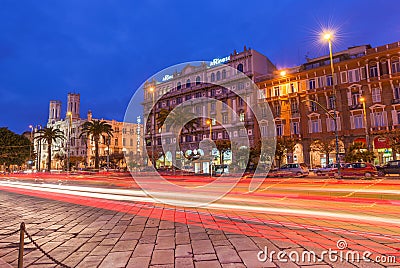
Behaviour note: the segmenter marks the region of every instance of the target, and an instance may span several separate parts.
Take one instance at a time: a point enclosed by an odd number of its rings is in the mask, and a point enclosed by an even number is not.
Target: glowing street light
[[[332,78],[332,90],[333,98],[334,106],[333,104],[334,118],[335,134],[336,154],[336,162],[338,169],[338,175],[340,178],[340,166],[339,149],[339,145],[338,130],[337,123],[336,102],[336,90],[335,86],[334,69],[333,60],[332,49],[332,45],[333,33],[331,32],[324,32],[323,35],[323,39],[324,39],[328,42],[329,50],[330,63]]]
[[[70,159],[70,143],[71,135],[72,119],[72,113],[73,112],[69,111],[67,113],[68,122],[67,133],[67,164],[66,171],[67,169],[67,174],[69,173]]]
[[[212,120],[211,119],[207,119],[206,124],[210,126],[210,132],[209,137],[211,141],[212,139]]]

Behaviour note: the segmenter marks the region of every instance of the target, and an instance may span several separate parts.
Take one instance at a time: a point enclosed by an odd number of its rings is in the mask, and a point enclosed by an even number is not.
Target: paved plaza
[[[217,212],[201,209],[186,209],[141,202],[121,202],[113,200],[74,197],[58,194],[39,195],[32,192],[4,191],[0,191],[0,258],[4,262],[0,266],[7,267],[5,263],[17,268],[19,234],[5,237],[1,235],[17,230],[21,222],[25,222],[27,230],[44,250],[57,260],[71,267],[242,267],[380,267],[395,266],[396,264],[380,264],[372,262],[351,263],[346,261],[334,262],[325,257],[323,261],[313,262],[282,262],[277,260],[261,262],[257,256],[261,250],[291,252],[315,251],[319,255],[324,249],[331,248],[336,249],[337,240],[346,240],[349,249],[360,251],[370,250],[374,255],[381,254],[396,256],[399,260],[400,238],[393,235],[383,236],[375,236],[371,233],[353,232],[341,232],[335,229],[305,228],[306,222],[282,225],[280,221],[290,222],[292,218],[273,214],[267,219],[258,219],[254,217]],[[26,238],[24,261],[24,267],[57,267]]]

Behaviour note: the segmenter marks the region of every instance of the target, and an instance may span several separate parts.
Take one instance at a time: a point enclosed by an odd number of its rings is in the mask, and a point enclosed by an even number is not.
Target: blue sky
[[[327,46],[316,43],[316,33],[322,25],[340,26],[340,37],[334,45],[334,50],[340,50],[354,45],[369,44],[375,46],[400,41],[400,25],[396,11],[400,6],[397,0],[377,1],[342,0],[330,1],[292,1],[288,0],[272,1],[227,1],[178,1],[156,0],[145,1],[127,0],[58,0],[24,1],[2,0],[0,10],[0,126],[8,126],[11,130],[21,133],[31,124],[45,124],[48,114],[48,102],[56,98],[63,102],[64,114],[67,92],[81,93],[81,114],[86,115],[87,110],[92,109],[93,117],[122,120],[127,104],[137,88],[149,77],[166,67],[186,61],[207,60],[228,55],[235,49],[241,51],[244,45],[255,49],[269,57],[278,67],[288,67],[303,63],[306,55],[316,57],[327,53]]]

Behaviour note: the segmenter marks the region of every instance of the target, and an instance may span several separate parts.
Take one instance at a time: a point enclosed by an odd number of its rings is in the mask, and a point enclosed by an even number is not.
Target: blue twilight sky
[[[88,109],[93,110],[93,117],[122,120],[127,104],[137,88],[151,75],[169,66],[188,61],[207,60],[228,55],[234,50],[242,51],[244,45],[255,49],[269,57],[279,67],[288,67],[303,63],[306,55],[316,57],[327,53],[327,46],[317,43],[316,33],[322,25],[340,26],[340,37],[334,45],[334,50],[344,49],[354,45],[369,44],[377,46],[400,40],[400,24],[398,18],[400,3],[396,0],[343,0],[327,1],[269,0],[249,1],[228,0],[224,1],[208,0],[196,1],[148,0],[30,0],[0,0],[0,126],[8,126],[11,130],[21,133],[31,124],[45,124],[48,114],[48,102],[54,98],[63,101],[63,113],[65,114],[67,92],[81,93],[81,114],[85,116]]]

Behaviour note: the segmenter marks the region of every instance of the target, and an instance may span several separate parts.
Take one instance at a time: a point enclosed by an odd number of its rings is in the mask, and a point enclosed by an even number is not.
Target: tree
[[[398,154],[400,154],[400,129],[395,129],[387,134],[388,140],[389,140],[389,144],[392,150],[393,159],[396,160],[397,153]]]
[[[365,144],[360,142],[356,142],[349,146],[348,151],[345,156],[344,160],[347,162],[372,162],[376,157],[373,151],[368,151]]]
[[[8,166],[11,165],[21,165],[25,163],[29,159],[29,155],[31,143],[31,141],[27,138],[25,136],[19,135],[9,130],[5,126],[0,129],[0,163]]]
[[[52,144],[53,142],[57,142],[57,140],[64,140],[65,138],[64,133],[59,129],[51,127],[46,127],[37,131],[37,135],[35,139],[43,141],[47,143],[47,151],[48,155],[47,160],[47,171],[49,171],[50,173],[51,167],[51,158]]]
[[[318,140],[316,140],[312,143],[310,147],[312,151],[313,151],[325,154],[326,156],[326,164],[329,164],[329,157],[330,153],[335,151],[336,149],[335,141],[329,138],[322,138]]]
[[[229,140],[216,140],[215,143],[216,147],[218,150],[220,154],[220,165],[223,165],[224,161],[224,153],[230,150],[231,148],[231,141]]]
[[[277,139],[275,153],[275,159],[277,162],[278,168],[280,167],[283,159],[287,154],[288,153],[292,153],[294,150],[297,143],[298,142],[294,139],[289,137],[278,137]]]
[[[100,137],[104,134],[105,134],[109,137],[113,137],[113,131],[112,126],[105,121],[98,120],[94,120],[92,121],[88,121],[83,124],[81,133],[79,137],[80,138],[84,135],[85,135],[89,138],[90,134],[95,144],[95,169],[99,169],[99,147]]]

